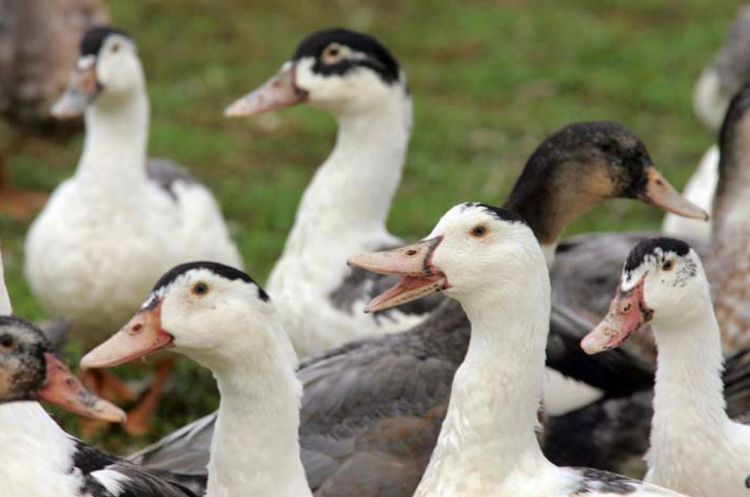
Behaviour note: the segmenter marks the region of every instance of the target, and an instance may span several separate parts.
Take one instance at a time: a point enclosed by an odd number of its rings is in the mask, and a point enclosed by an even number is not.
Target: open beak
[[[110,403],[97,397],[87,390],[82,384],[70,371],[66,365],[52,354],[47,352],[45,356],[46,364],[46,383],[42,388],[36,391],[36,399],[58,406],[73,413],[90,418],[121,423],[125,421],[126,415],[122,410]]]
[[[83,357],[81,361],[81,367],[86,369],[112,367],[129,362],[170,346],[173,340],[172,336],[161,328],[161,301],[157,301],[152,305],[142,309],[118,332]]]
[[[638,193],[638,198],[650,204],[680,216],[707,221],[710,217],[706,211],[687,200],[683,198],[680,194],[653,166],[649,166],[647,172],[647,181],[644,190]]]
[[[433,266],[431,259],[435,250],[442,240],[442,235],[397,249],[354,256],[346,262],[351,266],[358,267],[375,273],[402,277],[396,285],[373,299],[365,308],[365,312],[376,312],[413,301],[448,287],[447,279],[443,273]]]
[[[65,119],[80,116],[84,112],[86,107],[96,96],[100,92],[101,88],[97,80],[96,69],[96,58],[93,56],[87,56],[79,59],[76,66],[71,75],[69,83],[64,94],[56,101],[51,110],[53,117],[60,119]]]
[[[295,81],[296,66],[292,63],[251,93],[237,100],[225,110],[224,117],[235,117],[255,115],[301,103],[307,98],[307,92],[298,88]]]
[[[581,340],[581,347],[587,354],[596,354],[619,346],[631,335],[652,319],[653,311],[647,307],[643,297],[645,280],[642,279],[636,286],[627,291],[618,290],[617,294],[612,301],[607,315],[598,326]]]

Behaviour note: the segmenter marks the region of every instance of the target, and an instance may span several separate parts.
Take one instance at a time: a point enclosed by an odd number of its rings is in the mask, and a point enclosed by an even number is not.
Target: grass
[[[409,239],[425,235],[445,209],[460,201],[477,200],[500,204],[527,157],[544,136],[572,121],[606,119],[622,122],[644,138],[655,161],[675,185],[682,186],[713,137],[698,124],[691,107],[692,84],[721,42],[737,7],[730,1],[687,0],[679,3],[645,0],[626,2],[591,0],[484,1],[432,0],[364,2],[356,0],[289,2],[222,0],[141,1],[109,0],[113,22],[135,36],[148,76],[152,106],[151,155],[170,157],[186,165],[216,192],[251,274],[263,281],[281,250],[304,187],[333,144],[335,125],[330,117],[303,106],[251,121],[224,121],[222,108],[272,75],[305,35],[318,28],[339,25],[375,34],[396,55],[408,75],[415,100],[415,125],[403,183],[392,210],[390,225],[393,232]],[[126,452],[216,408],[217,398],[209,375],[184,360],[152,434],[141,441],[116,433],[98,440],[114,451]],[[48,191],[72,172],[81,148],[81,137],[67,143],[57,143],[26,137],[8,162],[17,185]],[[23,239],[27,226],[0,217],[0,228],[11,293],[17,314],[34,320],[44,316],[22,277]],[[618,201],[596,210],[574,224],[569,233],[599,230],[657,228],[662,213],[634,202]],[[74,343],[66,353],[72,361],[80,354]],[[75,432],[76,425],[62,415],[66,427]]]

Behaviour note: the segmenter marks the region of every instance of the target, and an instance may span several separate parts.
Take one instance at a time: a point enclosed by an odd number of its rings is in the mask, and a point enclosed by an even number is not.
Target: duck
[[[387,231],[386,223],[392,200],[400,183],[412,127],[412,100],[406,77],[397,60],[381,42],[369,35],[339,28],[316,31],[300,42],[293,54],[277,74],[257,89],[235,101],[224,112],[229,117],[251,116],[302,103],[333,115],[338,126],[334,149],[316,171],[297,208],[295,220],[280,257],[276,262],[267,282],[268,291],[284,306],[284,325],[300,357],[316,355],[358,338],[404,331],[422,320],[438,302],[431,301],[379,315],[366,316],[356,311],[383,287],[382,278],[359,271],[348,270],[345,261],[350,254],[365,250],[398,246],[402,241]]]
[[[98,26],[87,31],[80,44],[80,53],[67,90],[53,107],[53,114],[63,117],[84,113],[87,128],[83,152],[74,175],[57,187],[42,211],[30,227],[25,243],[24,271],[32,292],[47,313],[54,317],[63,317],[71,322],[71,333],[87,351],[121,325],[140,305],[140,296],[152,287],[155,277],[178,263],[201,258],[242,266],[240,254],[232,240],[218,204],[211,192],[187,173],[162,161],[147,167],[146,148],[148,135],[149,105],[144,74],[133,39],[123,31],[109,26]],[[145,433],[170,368],[160,366],[151,390],[130,414],[126,429],[135,435]],[[116,391],[129,401],[134,395],[113,376],[97,371],[85,371],[84,378],[97,392]]]
[[[0,3],[0,114],[17,132],[7,150],[0,153],[0,214],[18,221],[26,221],[43,206],[48,196],[42,192],[21,190],[13,185],[6,163],[7,157],[28,134],[47,138],[67,138],[77,133],[81,128],[79,120],[64,122],[51,118],[49,110],[65,87],[71,67],[77,56],[79,41],[85,30],[94,25],[105,22],[107,18],[106,8],[101,0],[26,0],[22,2],[7,1]]]
[[[695,112],[705,127],[717,135],[732,97],[750,78],[750,66],[748,62],[750,55],[750,6],[741,6],[728,32],[723,46],[714,57],[712,63],[703,70],[695,86],[693,94],[693,105]],[[685,197],[711,213],[712,206],[719,175],[719,147],[714,143],[703,155],[696,170],[687,183],[683,191]],[[703,223],[666,214],[662,226],[663,233],[670,236],[683,238],[696,239],[706,242],[711,239],[711,223]]]
[[[546,348],[551,306],[551,289],[545,255],[534,232],[521,216],[513,211],[476,202],[467,202],[453,207],[440,219],[430,234],[418,243],[392,250],[353,256],[349,262],[364,269],[399,276],[410,284],[381,294],[367,305],[364,312],[372,312],[438,292],[458,301],[466,313],[471,326],[471,336],[466,354],[453,379],[448,407],[435,448],[415,492],[414,497],[462,496],[483,497],[511,495],[522,497],[587,496],[631,495],[636,496],[674,496],[683,495],[657,486],[591,468],[558,467],[545,457],[537,440],[538,408],[542,398]]]
[[[212,262],[198,261],[176,266],[161,277],[136,314],[122,329],[82,358],[81,365],[87,368],[113,367],[163,349],[183,354],[213,372],[221,397],[208,467],[207,497],[230,497],[250,495],[263,495],[271,497],[312,497],[301,460],[298,436],[302,387],[296,375],[297,356],[283,328],[280,311],[267,293],[247,274],[235,268]]]
[[[608,313],[598,326],[581,341],[582,348],[589,354],[601,353],[616,347],[642,328],[644,324],[651,323],[658,347],[658,364],[653,404],[654,408],[649,450],[647,456],[648,470],[645,480],[694,497],[707,497],[711,496],[738,497],[746,495],[747,462],[750,458],[750,426],[735,422],[727,415],[722,382],[723,357],[719,327],[713,308],[709,284],[700,257],[688,244],[680,240],[662,237],[642,241],[632,249],[624,265],[621,282]]]
[[[13,378],[12,382],[4,382],[0,392],[0,443],[4,449],[0,453],[0,475],[6,495],[32,495],[36,497],[120,497],[124,495],[137,495],[141,497],[198,497],[186,488],[168,478],[167,474],[147,471],[132,463],[108,454],[69,435],[46,413],[38,401],[50,403],[79,415],[108,422],[123,422],[126,414],[115,406],[89,392],[56,355],[42,331],[31,323],[11,314],[12,310],[4,281],[0,274],[0,302],[7,303],[0,311],[0,371],[4,378]]]
[[[404,497],[412,495],[434,447],[448,400],[453,376],[468,348],[470,326],[465,314],[455,301],[445,300],[419,325],[403,333],[362,339],[301,362],[298,375],[304,386],[301,416],[300,441],[309,483],[317,496],[342,495],[357,487],[362,496],[386,495]],[[571,220],[609,198],[633,198],[692,215],[705,215],[684,201],[657,171],[645,145],[634,133],[620,124],[600,121],[569,124],[546,138],[532,154],[506,203],[526,216],[550,260],[555,256],[554,248]],[[566,388],[581,394],[586,403],[623,396],[653,386],[653,371],[624,351],[601,362],[592,362],[579,347],[580,338],[596,324],[562,308],[553,307],[547,353],[549,382],[546,386],[547,395]],[[211,414],[184,427],[130,457],[145,467],[196,476],[205,475],[209,447],[216,416]],[[585,383],[584,388],[567,388],[571,378]]]

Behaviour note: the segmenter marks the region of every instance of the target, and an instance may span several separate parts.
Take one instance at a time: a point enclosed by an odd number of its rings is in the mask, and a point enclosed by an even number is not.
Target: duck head
[[[534,230],[542,244],[554,244],[572,220],[603,201],[612,198],[625,198],[636,199],[682,216],[699,219],[709,219],[706,212],[683,198],[657,170],[645,145],[634,133],[618,123],[601,121],[573,123],[564,127],[543,141],[529,159],[504,206],[522,216]]]
[[[290,60],[284,63],[278,73],[254,91],[236,101],[226,109],[225,115],[231,117],[255,115],[304,102],[338,116],[376,109],[386,97],[408,98],[406,79],[397,62],[390,52],[375,39],[367,35],[343,29],[329,29],[313,33],[301,42]]]
[[[620,283],[607,315],[597,327],[582,340],[581,346],[589,354],[599,353],[621,345],[625,340],[647,323],[660,321],[678,323],[693,319],[690,302],[707,298],[709,290],[702,264],[696,252],[685,242],[670,238],[655,238],[642,241],[633,248],[626,261]]]
[[[193,262],[180,265],[167,272],[157,283],[138,313],[117,333],[83,357],[80,365],[85,368],[113,367],[167,348],[186,355],[214,371],[239,349],[265,350],[270,330],[275,330],[275,310],[266,292],[246,274],[238,269],[212,262]]]
[[[542,273],[546,275],[545,259],[532,231],[522,218],[511,211],[479,203],[463,203],[452,208],[442,217],[429,236],[417,243],[393,250],[359,255],[350,258],[347,264],[377,273],[400,276],[398,284],[377,297],[367,305],[366,312],[375,312],[406,303],[439,291],[460,301],[472,298],[482,302],[489,289],[501,287],[510,288],[519,283],[517,275],[525,273],[530,264],[545,268]]]
[[[28,400],[44,401],[82,416],[113,422],[124,422],[125,414],[120,409],[88,392],[62,361],[55,356],[42,332],[26,321],[11,316],[1,316],[0,321],[0,403]]]
[[[98,103],[116,103],[136,91],[145,91],[145,76],[137,54],[135,42],[124,32],[111,27],[100,26],[89,29],[85,34],[80,44],[80,54],[73,69],[67,89],[54,105],[51,112],[57,118],[69,118],[81,115],[89,104]]]

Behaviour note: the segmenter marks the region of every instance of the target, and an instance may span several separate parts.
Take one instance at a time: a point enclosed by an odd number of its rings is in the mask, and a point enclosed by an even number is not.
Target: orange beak
[[[51,110],[53,117],[60,119],[66,119],[76,117],[82,115],[87,105],[94,99],[101,89],[97,79],[96,68],[96,59],[92,56],[79,59],[77,66],[72,73],[65,93],[56,101]]]
[[[37,399],[53,404],[78,415],[111,422],[125,422],[126,416],[122,410],[110,403],[97,397],[87,390],[70,371],[66,365],[52,354],[48,352],[45,354],[46,366],[46,384],[36,392]]]
[[[444,274],[432,265],[432,259],[433,253],[442,240],[442,236],[424,240],[411,245],[391,250],[359,255],[350,258],[347,262],[350,266],[358,267],[379,274],[400,276],[401,278],[396,285],[375,298],[365,307],[365,312],[376,312],[407,303],[444,289],[448,288],[447,280]]]
[[[644,191],[638,194],[638,198],[645,202],[677,215],[689,218],[707,221],[710,218],[707,212],[684,198],[677,191],[653,166],[649,166],[647,173],[647,181]]]
[[[612,301],[607,315],[596,328],[584,337],[581,342],[582,349],[589,354],[596,354],[619,346],[635,332],[652,319],[653,311],[648,308],[644,300],[644,286],[645,280],[641,280],[636,286],[627,291],[618,290],[616,296]]]
[[[295,82],[295,67],[292,63],[288,68],[282,70],[254,91],[236,101],[225,110],[225,117],[235,117],[255,115],[298,104],[306,100],[307,92],[298,88]]]
[[[124,327],[105,342],[94,349],[84,356],[81,361],[81,367],[86,369],[112,367],[129,362],[170,346],[173,340],[172,336],[161,328],[161,301],[157,300],[151,305],[139,311]]]

